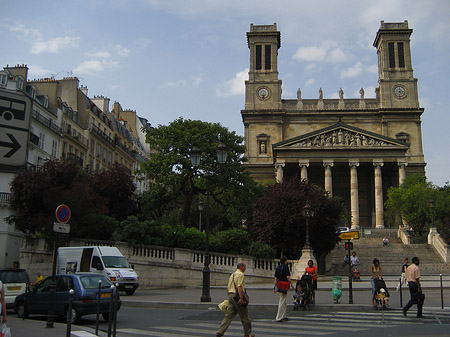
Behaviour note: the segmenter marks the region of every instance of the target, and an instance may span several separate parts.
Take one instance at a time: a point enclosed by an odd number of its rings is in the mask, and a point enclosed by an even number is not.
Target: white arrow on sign
[[[54,222],[53,229],[54,232],[61,233],[69,234],[70,232],[70,224],[66,223],[64,223]]]

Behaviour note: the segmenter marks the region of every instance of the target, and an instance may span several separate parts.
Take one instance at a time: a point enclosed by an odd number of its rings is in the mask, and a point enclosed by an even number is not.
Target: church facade
[[[363,87],[360,91],[360,98],[346,99],[341,88],[338,99],[324,99],[321,88],[317,99],[303,99],[299,88],[296,99],[281,99],[282,83],[278,76],[278,50],[281,46],[281,37],[276,25],[251,25],[247,37],[250,54],[249,80],[245,82],[245,108],[241,113],[245,129],[246,156],[248,160],[246,167],[255,180],[274,179],[279,182],[294,177],[308,181],[322,187],[332,195],[341,197],[349,213],[352,228],[384,228],[384,205],[389,187],[400,185],[408,174],[425,171],[421,129],[421,115],[425,110],[419,106],[417,80],[414,76],[411,61],[410,38],[412,32],[407,21],[396,23],[382,22],[373,43],[378,55],[378,85],[375,98],[365,98]]]

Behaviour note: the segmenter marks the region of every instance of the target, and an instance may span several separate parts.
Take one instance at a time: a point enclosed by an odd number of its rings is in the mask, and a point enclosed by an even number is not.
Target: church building
[[[340,197],[351,215],[351,228],[384,228],[384,205],[389,187],[400,185],[408,174],[419,172],[424,174],[425,170],[421,130],[421,115],[425,110],[419,106],[417,80],[414,76],[411,61],[410,38],[412,31],[407,22],[389,23],[382,21],[373,44],[378,54],[378,85],[375,98],[364,98],[364,88],[360,88],[360,98],[345,98],[341,88],[337,99],[324,99],[320,88],[317,99],[303,99],[299,88],[295,99],[282,99],[282,82],[278,75],[278,50],[281,46],[281,37],[276,25],[251,25],[247,37],[250,54],[249,80],[245,82],[245,108],[241,113],[245,129],[247,169],[255,180],[274,179],[279,182],[294,177],[305,180],[322,187],[332,195]]]

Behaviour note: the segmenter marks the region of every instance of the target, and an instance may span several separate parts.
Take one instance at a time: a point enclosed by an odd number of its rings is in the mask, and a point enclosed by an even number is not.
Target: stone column
[[[349,161],[350,171],[350,188],[351,210],[351,229],[359,229],[359,202],[358,185],[358,181],[357,168],[359,165],[359,160]]]
[[[381,167],[384,165],[382,160],[374,160],[373,164],[374,166],[375,193],[375,218],[376,228],[384,228],[384,218],[383,197],[382,176]]]
[[[299,165],[301,169],[301,178],[302,182],[303,180],[307,181],[308,179],[307,167],[309,167],[309,160],[299,160]]]
[[[334,162],[331,160],[324,161],[326,160],[323,161],[323,165],[325,168],[325,189],[328,193],[329,191],[329,195],[332,196],[332,173],[331,169],[334,165]]]
[[[276,171],[276,182],[278,183],[282,183],[283,181],[283,167],[285,166],[285,162],[283,161],[277,161],[275,165]]]
[[[400,187],[403,183],[406,177],[406,171],[405,169],[408,164],[406,161],[398,160],[399,174],[399,185]]]

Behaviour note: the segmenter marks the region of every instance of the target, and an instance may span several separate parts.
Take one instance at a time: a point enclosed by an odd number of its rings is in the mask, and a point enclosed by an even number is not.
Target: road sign
[[[56,208],[56,216],[57,220],[61,223],[66,223],[70,220],[71,214],[70,208],[66,205],[62,204]]]
[[[28,144],[31,109],[31,102],[29,98],[23,94],[14,92],[7,90],[0,89],[0,165],[10,166],[21,166],[25,164]]]
[[[68,234],[70,233],[70,224],[66,223],[62,223],[54,222],[53,229],[54,232]]]
[[[358,239],[359,239],[359,232],[357,231],[349,231],[351,232],[346,232],[339,234],[339,238],[343,240]]]

